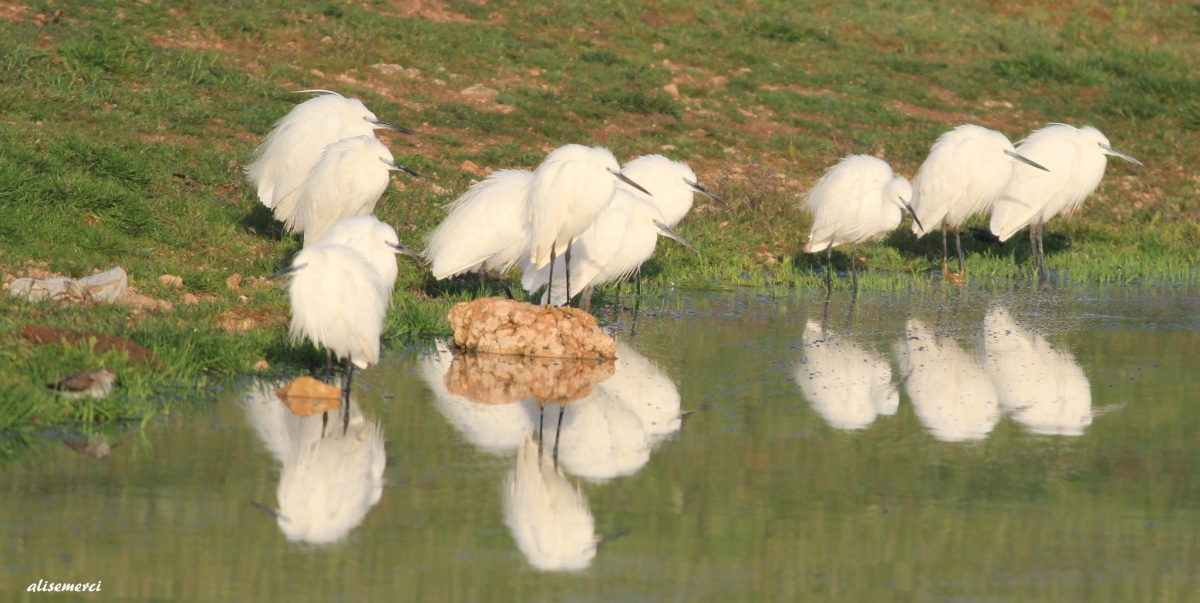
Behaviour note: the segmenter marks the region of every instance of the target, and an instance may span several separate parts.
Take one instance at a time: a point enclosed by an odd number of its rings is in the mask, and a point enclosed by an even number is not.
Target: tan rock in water
[[[609,359],[546,358],[505,355],[467,353],[455,355],[444,381],[449,392],[485,404],[504,404],[532,397],[544,402],[552,401],[562,403],[583,398],[589,395],[598,383],[612,376],[615,371],[615,362]]]
[[[593,316],[581,310],[570,308],[549,308],[493,296],[457,304],[451,309],[448,318],[454,333],[454,342],[461,351],[556,358],[616,358],[616,341],[600,330]]]
[[[280,401],[296,416],[307,417],[337,409],[341,403],[341,389],[322,382],[312,377],[304,376],[298,378],[279,389],[276,394]]]

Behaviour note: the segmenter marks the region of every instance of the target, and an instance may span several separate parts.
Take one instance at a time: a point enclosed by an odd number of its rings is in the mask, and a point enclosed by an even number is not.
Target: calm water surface
[[[36,581],[102,582],[102,592],[80,600],[314,601],[754,601],[777,600],[920,601],[1200,601],[1200,296],[1193,288],[999,291],[971,290],[824,300],[821,293],[784,301],[745,294],[684,294],[644,304],[634,330],[628,311],[598,310],[622,344],[615,370],[585,399],[568,403],[559,427],[559,405],[464,399],[450,355],[440,348],[394,350],[357,382],[350,431],[321,435],[320,420],[293,417],[272,395],[277,383],[249,383],[217,404],[113,437],[112,455],[100,461],[50,440],[0,471],[0,600],[34,601],[51,595],[24,592]],[[494,379],[473,368],[465,375],[475,381]]]

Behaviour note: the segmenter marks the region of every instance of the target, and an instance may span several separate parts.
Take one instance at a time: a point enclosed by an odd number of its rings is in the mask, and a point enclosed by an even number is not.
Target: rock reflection
[[[504,486],[504,502],[505,521],[519,549],[534,567],[543,571],[568,571],[586,569],[596,554],[598,540],[595,535],[593,517],[582,491],[570,482],[548,454],[543,453],[535,439],[527,438],[518,450],[515,468],[507,475]]]
[[[985,354],[984,365],[995,386],[1001,406],[1019,423],[1031,432],[1039,434],[1079,436],[1093,419],[1090,385],[1082,369],[1070,353],[1053,349],[1043,336],[1017,324],[1004,307],[994,305],[985,318],[984,346]]]
[[[520,446],[524,440],[535,433],[538,416],[537,402],[529,401],[504,404],[493,404],[478,402],[465,396],[452,393],[446,384],[446,378],[454,361],[454,355],[447,343],[438,341],[435,353],[424,355],[419,359],[419,371],[424,381],[434,396],[438,410],[462,436],[469,443],[482,451],[501,456],[508,456]]]
[[[279,507],[276,516],[280,528],[289,540],[325,544],[339,541],[364,520],[367,513],[381,498],[386,460],[382,432],[378,424],[365,418],[352,397],[349,425],[344,434],[340,422],[332,422],[322,438],[322,416],[301,417],[290,412],[276,396],[277,383],[261,383],[251,388],[245,400],[249,419],[266,447],[282,466],[277,494]]]
[[[907,337],[896,345],[897,360],[905,382],[905,388],[919,420],[938,439],[948,441],[960,441],[986,438],[1000,419],[1000,409],[996,389],[974,355],[967,352],[956,342],[947,338],[938,338],[933,331],[915,318],[907,322]]]
[[[804,356],[800,365],[795,368],[794,377],[803,394],[818,414],[833,427],[846,430],[862,429],[872,424],[878,415],[894,415],[899,405],[899,389],[892,381],[892,368],[885,359],[860,347],[849,340],[822,328],[820,322],[811,320],[806,323],[804,342]]]

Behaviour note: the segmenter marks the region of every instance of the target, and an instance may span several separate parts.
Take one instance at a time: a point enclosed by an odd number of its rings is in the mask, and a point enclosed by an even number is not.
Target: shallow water
[[[212,406],[113,437],[112,455],[100,461],[51,441],[4,467],[0,480],[0,600],[35,600],[26,587],[35,582],[101,582],[101,594],[77,596],[88,600],[325,601],[392,600],[718,601],[755,600],[1186,601],[1200,594],[1200,300],[1195,289],[1109,290],[960,291],[884,296],[772,299],[746,294],[682,294],[642,305],[635,333],[627,311],[616,317],[621,360],[586,399],[568,403],[558,430],[559,406],[528,401],[482,404],[449,393],[449,356],[434,349],[395,350],[355,383],[353,420],[344,437],[336,417],[322,440],[320,418],[297,419],[271,397],[275,384],[254,383]],[[600,309],[599,319],[613,324],[612,308]],[[537,445],[539,417],[547,436]]]

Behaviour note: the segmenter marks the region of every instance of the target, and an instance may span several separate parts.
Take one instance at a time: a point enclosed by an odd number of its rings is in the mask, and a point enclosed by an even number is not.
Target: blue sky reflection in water
[[[356,385],[351,426],[343,437],[337,420],[320,439],[320,418],[294,418],[270,396],[273,384],[253,384],[215,404],[136,431],[112,433],[111,456],[98,461],[49,439],[0,473],[0,588],[17,600],[34,600],[24,589],[36,580],[102,582],[104,600],[654,600],[926,600],[976,598],[1037,601],[1186,600],[1200,590],[1200,405],[1200,298],[1193,289],[1114,288],[1004,292],[951,288],[930,293],[824,299],[820,292],[786,301],[749,295],[684,295],[645,302],[633,337],[627,311],[618,316],[621,360],[587,398],[560,407],[494,397],[489,403],[467,401],[444,348],[393,350]]]

